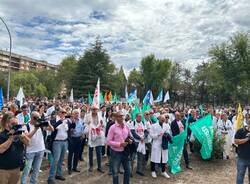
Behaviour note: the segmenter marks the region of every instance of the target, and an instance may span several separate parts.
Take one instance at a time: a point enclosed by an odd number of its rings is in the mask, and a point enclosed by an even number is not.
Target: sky
[[[212,46],[227,41],[235,33],[239,31],[250,31],[250,0],[130,0],[18,0],[0,0],[0,15],[8,25],[12,35],[13,43],[13,52],[33,58],[41,60],[45,60],[53,64],[59,64],[63,58],[70,54],[78,54],[82,55],[85,49],[89,47],[99,35],[103,43],[104,47],[117,67],[123,66],[127,74],[134,67],[138,68],[142,58],[150,54],[155,54],[158,59],[168,58],[177,62],[183,66],[192,70],[200,63],[209,59],[208,55],[208,51]],[[0,21],[0,49],[7,50],[9,45],[8,35],[3,24]]]

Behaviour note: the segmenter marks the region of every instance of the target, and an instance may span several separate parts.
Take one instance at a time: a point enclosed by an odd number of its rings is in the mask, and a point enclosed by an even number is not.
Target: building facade
[[[48,69],[57,71],[58,67],[58,65],[51,64],[46,61],[43,61],[34,59],[24,56],[13,53],[11,55],[11,61],[10,66],[11,70],[17,71],[18,70],[31,70]],[[9,61],[9,52],[1,50],[0,51],[0,70],[3,71],[8,71]]]

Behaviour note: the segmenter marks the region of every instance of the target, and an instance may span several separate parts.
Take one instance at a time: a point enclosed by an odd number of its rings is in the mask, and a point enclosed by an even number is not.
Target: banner
[[[91,105],[92,103],[92,98],[89,92],[88,93],[88,104]]]
[[[73,93],[73,88],[72,88],[70,93],[69,102],[73,103],[74,102]]]
[[[167,91],[164,97],[164,101],[162,102],[166,103],[169,99],[170,101],[170,98],[169,91]]]
[[[169,165],[171,168],[171,173],[175,174],[182,171],[181,167],[180,166],[181,159],[185,142],[187,137],[187,129],[188,127],[189,115],[186,120],[185,127],[185,128],[184,132],[180,133],[180,134],[173,137],[172,140],[172,144],[169,144],[168,151],[168,156],[169,160],[168,161]]]
[[[235,129],[237,130],[243,127],[243,115],[241,105],[239,104],[238,108],[238,112],[235,125],[236,125]]]
[[[169,165],[171,169],[171,173],[174,174],[175,174],[182,171],[181,167],[180,166],[181,159],[183,152],[184,144],[186,139],[186,135],[185,131],[180,134],[173,137],[172,139],[172,143],[168,145],[168,165]]]
[[[213,134],[212,119],[212,115],[210,114],[198,120],[191,125],[190,124],[190,128],[194,135],[201,144],[202,146],[200,152],[203,159],[207,159],[211,158],[211,154],[213,149]]]
[[[154,100],[155,103],[162,102],[163,98],[163,91],[162,89],[159,93],[159,94],[155,101]]]
[[[93,98],[92,105],[94,105],[98,107],[99,109],[100,105],[100,79],[98,78],[97,84],[95,90]]]

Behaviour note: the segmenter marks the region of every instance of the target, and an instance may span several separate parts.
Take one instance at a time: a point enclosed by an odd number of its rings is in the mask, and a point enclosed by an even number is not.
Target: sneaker
[[[151,175],[153,178],[157,178],[156,172],[152,172]]]
[[[164,176],[164,177],[169,179],[170,177],[166,172],[162,172],[161,175]]]

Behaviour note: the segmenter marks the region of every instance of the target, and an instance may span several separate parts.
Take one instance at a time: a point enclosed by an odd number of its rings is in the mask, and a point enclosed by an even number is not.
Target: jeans
[[[23,171],[21,179],[21,184],[26,184],[27,182],[27,178],[30,172],[30,171],[32,167],[32,174],[30,180],[30,184],[36,184],[36,180],[39,173],[39,170],[43,159],[44,153],[44,151],[40,151],[38,152],[26,153],[26,164]]]
[[[249,184],[250,184],[250,159],[246,159],[238,158],[237,165],[237,177],[236,184],[243,184],[244,182],[244,178],[247,167],[248,169],[248,174]]]
[[[111,152],[112,168],[113,184],[119,184],[119,169],[121,164],[123,165],[124,171],[124,175],[123,184],[129,184],[130,182],[130,169],[129,160],[125,154],[123,153],[125,152],[118,152],[111,149],[110,150]]]
[[[81,138],[79,137],[71,137],[70,139],[69,146],[68,163],[68,170],[72,170],[72,169],[76,170],[77,168],[78,162],[80,158],[80,150],[81,152],[79,145],[81,145]],[[72,161],[73,163],[73,168],[72,165]]]
[[[57,176],[62,176],[62,165],[64,158],[65,152],[67,151],[68,145],[68,141],[56,141],[56,139],[53,143],[52,148],[53,154],[53,158],[50,169],[49,174],[48,180],[53,180],[55,176],[55,172]]]
[[[96,156],[97,160],[98,169],[101,169],[101,165],[102,151],[102,146],[96,146],[95,148],[96,152]],[[92,169],[93,165],[93,149],[94,149],[93,147],[89,147],[89,165]]]

